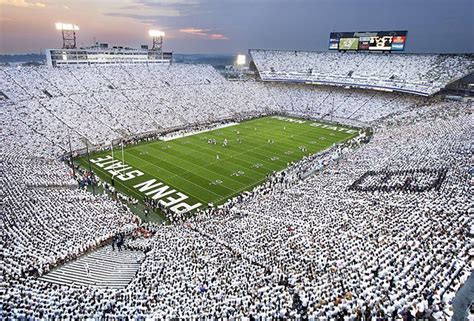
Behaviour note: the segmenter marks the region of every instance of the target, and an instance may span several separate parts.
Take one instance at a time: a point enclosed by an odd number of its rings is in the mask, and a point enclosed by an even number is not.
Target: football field
[[[166,207],[174,211],[193,211],[198,208],[206,207],[210,203],[217,205],[263,182],[268,174],[285,169],[292,162],[330,147],[334,144],[347,140],[358,134],[356,129],[296,118],[271,116],[251,120],[217,129],[166,141],[159,140],[126,146],[123,151],[117,145],[112,158],[111,151],[90,154],[93,172],[109,184],[113,183],[118,190],[142,201],[146,197],[158,200]],[[88,168],[87,157],[82,157],[78,161],[84,168]]]

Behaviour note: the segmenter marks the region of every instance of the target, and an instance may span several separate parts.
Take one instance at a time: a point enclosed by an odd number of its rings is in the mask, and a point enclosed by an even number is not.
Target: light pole
[[[80,27],[74,24],[64,23],[59,22],[55,24],[56,30],[58,30],[62,32],[63,45],[62,49],[75,49],[76,47],[76,31],[78,31]]]
[[[161,56],[161,60],[163,60],[163,49],[162,51],[163,43],[163,37],[165,36],[165,32],[159,30],[153,29],[149,31],[149,36],[152,37],[153,41],[152,46],[152,51],[156,56],[160,55]]]
[[[237,67],[239,71],[239,78],[242,78],[243,69],[246,63],[246,55],[239,54],[237,57],[236,62]]]

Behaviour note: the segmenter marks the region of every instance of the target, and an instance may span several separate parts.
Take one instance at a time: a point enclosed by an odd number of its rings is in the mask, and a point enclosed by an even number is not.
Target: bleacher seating
[[[0,102],[9,121],[4,123],[6,129],[13,122],[20,122],[30,130],[41,135],[57,150],[56,155],[67,151],[70,138],[73,149],[85,148],[86,140],[93,145],[103,145],[117,139],[154,131],[251,114],[278,112],[282,111],[326,119],[349,119],[361,123],[368,123],[413,106],[422,100],[408,95],[397,95],[381,92],[363,91],[351,91],[327,87],[288,86],[255,82],[228,82],[210,66],[175,65],[171,66],[116,66],[57,68],[52,69],[39,67],[3,68],[0,74],[6,93],[13,98],[5,102]],[[6,146],[19,141],[5,141]],[[39,149],[31,148],[31,152],[38,153]],[[28,77],[33,73],[38,77]],[[26,145],[33,142],[23,141]]]
[[[452,314],[450,302],[456,291],[472,270],[472,203],[472,104],[396,93],[266,82],[228,82],[209,66],[175,65],[171,66],[114,66],[59,68],[0,68],[0,88],[10,99],[0,102],[0,191],[2,206],[1,235],[0,319],[198,319],[277,319],[340,320],[385,319],[449,319]],[[111,140],[179,127],[184,131],[193,125],[218,122],[226,118],[242,119],[246,114],[289,114],[346,123],[360,122],[372,128],[374,135],[368,143],[364,132],[345,144],[334,146],[326,152],[303,159],[241,197],[230,200],[220,208],[205,210],[192,217],[179,217],[176,224],[168,226],[144,224],[140,227],[154,236],[127,241],[127,249],[120,253],[102,245],[119,233],[127,234],[137,230],[138,220],[123,203],[106,195],[93,194],[78,187],[70,169],[58,158],[69,150],[69,140],[73,150],[84,148],[84,139],[99,146],[109,144]],[[446,176],[439,188],[421,192],[405,189],[384,189],[388,182],[368,181],[373,190],[349,189],[367,171],[386,173],[413,173],[410,182],[430,182],[421,169],[444,170]],[[459,74],[458,61],[441,57],[423,60],[428,65],[417,79],[409,69],[400,76],[413,82],[439,77],[439,84]],[[382,77],[379,69],[358,72],[360,77]],[[379,59],[374,56],[356,56],[354,61],[360,64]],[[346,64],[343,70],[334,73],[334,77],[345,78],[352,67]],[[322,62],[331,64],[328,57],[322,57]],[[402,62],[411,67],[416,62]]]
[[[262,80],[267,81],[311,83],[316,83],[328,85],[348,86],[373,89],[397,91],[420,95],[429,96],[438,92],[448,84],[474,71],[474,55],[420,54],[380,54],[357,52],[338,53],[334,52],[315,52],[272,50],[250,50],[250,54]]]

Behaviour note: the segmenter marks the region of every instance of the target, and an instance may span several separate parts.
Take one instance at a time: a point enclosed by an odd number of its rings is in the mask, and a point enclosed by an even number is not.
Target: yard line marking
[[[181,178],[184,180],[196,186],[200,189],[206,189],[201,186],[179,175],[178,175],[174,177],[178,177]],[[152,165],[156,165],[142,158],[139,158],[134,155],[130,153],[128,155],[132,156],[132,157],[137,159],[142,162],[144,162],[143,161]],[[165,182],[172,187],[175,188],[173,184],[170,184],[163,179],[159,177],[156,177],[156,178]],[[209,192],[219,197],[222,195],[217,194],[210,190],[206,190]],[[160,167],[161,168],[170,173],[175,174],[164,168]],[[135,167],[140,170],[141,168],[137,166],[133,165]],[[190,193],[188,194],[192,195],[194,198],[195,196]],[[179,190],[183,190],[182,188],[178,188]],[[151,176],[153,175],[147,174]],[[199,198],[196,199],[200,200]]]
[[[192,162],[187,160],[183,158],[179,158],[178,156],[172,154],[166,153],[164,154],[168,156],[179,159],[180,160],[187,163],[191,163],[193,165],[199,167],[191,170],[186,170],[185,168],[180,166],[175,163],[174,165],[184,170],[185,171],[177,176],[181,176],[188,173],[190,173],[199,176],[207,180],[210,180],[194,172],[199,170],[204,169],[208,172],[214,173],[214,174],[224,178],[228,178],[228,177],[205,167],[197,164],[193,164]],[[242,182],[234,180],[235,179],[229,178],[234,181],[239,184],[237,185],[242,185]],[[215,161],[214,163],[210,163],[206,166],[217,163]],[[189,155],[190,154],[186,155],[189,156]]]
[[[253,186],[257,186],[267,179],[267,174],[287,168],[287,163],[301,160],[304,156],[317,153],[328,148],[333,144],[350,139],[352,135],[327,128],[308,126],[315,121],[307,120],[308,129],[304,128],[303,124],[290,123],[268,117],[260,118],[242,122],[236,125],[245,128],[243,135],[237,136],[235,132],[238,127],[217,128],[206,132],[197,133],[171,141],[159,141],[136,145],[125,148],[126,153],[132,160],[131,165],[144,172],[148,176],[160,180],[176,190],[181,190],[202,203],[218,203],[242,192]],[[219,140],[240,137],[244,140],[244,144],[233,143],[226,149],[215,150],[202,141],[203,136],[214,137]],[[234,169],[249,172],[249,176],[242,176],[242,180],[217,172],[222,169],[230,174]],[[223,184],[218,185],[219,188],[210,190],[209,186],[203,186],[204,182],[212,181],[215,177],[223,179]],[[141,199],[145,196],[130,188],[122,182],[116,180],[119,185]],[[274,145],[263,143],[258,137],[263,135],[270,136],[277,141]],[[220,160],[200,165],[212,157],[216,153],[223,155]],[[267,172],[262,172],[253,167],[256,163],[263,163],[262,168]],[[297,145],[305,145],[310,153],[302,153]],[[320,141],[307,133],[314,133],[320,137],[325,137],[326,141]],[[143,158],[135,154],[141,151],[151,151]],[[173,146],[171,150],[159,150],[167,143]],[[199,197],[186,191],[187,187],[198,193]],[[109,173],[97,167],[93,166],[102,173],[106,173],[105,177],[110,177]],[[279,161],[270,161],[269,157],[279,156]],[[247,142],[254,147],[248,148],[242,147]],[[194,175],[196,179],[183,177],[188,174]],[[286,131],[278,130],[279,125],[286,127]],[[158,171],[155,175],[143,169]],[[209,173],[212,179],[205,177],[202,173]],[[184,181],[198,188],[185,186]],[[136,161],[145,166],[135,166]],[[183,140],[194,144],[182,144]],[[293,151],[292,155],[285,153],[289,150]],[[183,185],[185,189],[173,187]],[[191,169],[187,170],[188,164],[192,164]],[[169,174],[162,179],[161,174]],[[251,180],[255,180],[249,184],[244,183]],[[177,151],[181,155],[176,155],[173,150]],[[258,131],[254,131],[253,127],[258,127]],[[213,166],[222,162],[222,166]],[[174,182],[178,179],[177,185],[169,182]],[[180,160],[177,164],[172,160]],[[315,143],[307,140],[312,139]],[[153,160],[157,161],[156,165]],[[231,186],[227,185],[232,182]]]

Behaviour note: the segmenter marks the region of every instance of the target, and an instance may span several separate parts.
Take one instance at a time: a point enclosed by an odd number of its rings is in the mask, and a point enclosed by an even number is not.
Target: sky
[[[119,0],[69,0],[65,1],[45,0],[0,0],[0,54],[15,53],[39,53],[42,49],[62,47],[61,36],[54,26],[56,22],[74,23],[81,27],[77,34],[78,46],[86,46],[98,42],[135,47],[152,42],[147,33],[150,28],[165,31],[164,50],[180,53],[213,53],[230,54],[245,53],[252,48],[301,50],[327,50],[330,31],[408,30],[406,52],[438,53],[447,52],[474,53],[474,0]]]

